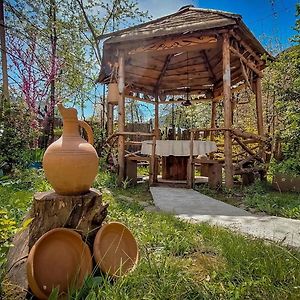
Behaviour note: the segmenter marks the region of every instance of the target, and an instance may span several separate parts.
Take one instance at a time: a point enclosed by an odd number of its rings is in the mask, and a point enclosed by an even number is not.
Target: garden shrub
[[[0,168],[3,174],[9,174],[13,168],[17,166],[24,167],[28,162],[28,149],[35,147],[39,130],[38,122],[34,119],[32,115],[25,106],[19,103],[13,103],[10,108],[6,110],[0,124]]]

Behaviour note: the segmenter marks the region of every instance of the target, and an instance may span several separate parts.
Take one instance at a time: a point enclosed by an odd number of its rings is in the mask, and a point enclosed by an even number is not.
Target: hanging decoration
[[[120,97],[121,99],[121,95],[119,92],[117,76],[118,74],[118,66],[116,62],[114,66],[113,66],[110,78],[110,82],[108,85],[108,93],[107,95],[108,103],[116,105],[118,104]]]

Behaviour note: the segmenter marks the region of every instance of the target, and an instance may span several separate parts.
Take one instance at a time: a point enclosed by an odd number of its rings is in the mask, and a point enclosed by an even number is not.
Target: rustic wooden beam
[[[245,43],[239,35],[234,32],[234,30],[231,30],[230,33],[243,47],[243,48],[247,50],[250,55],[251,53],[251,55],[259,64],[260,65],[264,64],[264,61],[252,50],[250,46]]]
[[[154,133],[156,137],[156,139],[159,139],[160,134],[159,129],[159,102],[158,95],[156,92],[155,101],[155,105],[154,109],[155,107],[154,129]]]
[[[204,98],[202,99],[190,99],[190,101],[194,104],[202,102],[210,102],[214,100],[210,98]],[[185,100],[173,100],[169,101],[163,100],[165,101],[161,101],[157,104],[180,104]]]
[[[131,50],[129,50],[128,55],[132,55],[148,53],[155,53],[156,55],[167,54],[171,54],[180,52],[191,51],[198,49],[207,49],[212,47],[217,44],[217,39],[214,35],[208,36],[188,37],[159,39],[158,41],[151,42],[147,44],[143,45]]]
[[[215,75],[212,67],[209,60],[205,50],[202,50],[201,52],[203,56],[205,62],[209,71],[211,74],[213,81],[216,82],[217,80],[216,76]]]
[[[235,55],[239,57],[250,69],[254,71],[257,76],[262,77],[263,77],[263,76],[262,72],[258,69],[257,68],[254,63],[250,61],[250,60],[246,58],[237,50],[231,46],[229,47],[231,52]]]
[[[118,168],[119,166],[118,175],[118,184],[121,185],[125,178],[125,141],[124,136],[119,134],[118,141]],[[125,101],[124,88],[120,91],[122,96],[119,98],[118,107],[118,131],[122,133],[125,129]],[[125,81],[125,72],[124,57],[124,53],[120,51],[118,59],[119,70],[118,83],[119,89],[120,89]]]
[[[160,73],[159,78],[158,78],[154,88],[154,93],[158,93],[159,87],[162,80],[165,74],[169,64],[171,60],[174,55],[175,54],[171,54],[167,55],[167,56],[162,69]]]
[[[261,142],[266,142],[267,140],[267,138],[263,136],[258,135],[253,133],[243,132],[242,130],[238,129],[232,129],[232,133],[237,136],[244,138],[253,139],[251,140],[256,140],[258,142],[263,141]]]
[[[225,128],[232,128],[232,119],[231,96],[231,80],[230,57],[230,47],[229,34],[224,32],[223,37],[222,53],[223,61],[223,84],[224,106],[224,122]],[[224,134],[224,144],[225,166],[225,184],[227,188],[233,188],[233,173],[232,150],[232,142],[231,135],[230,131],[226,130]]]
[[[143,102],[148,103],[155,104],[155,101],[152,101],[152,100],[139,97],[130,95],[125,95],[125,98],[127,98]]]
[[[263,162],[263,159],[256,154],[256,153],[246,146],[246,143],[245,145],[241,139],[236,136],[233,137],[233,138],[242,148],[244,150],[254,158],[259,161],[262,162]]]
[[[121,132],[117,132],[116,135],[121,136],[144,136],[153,137],[154,134],[153,133],[137,132],[131,132],[119,131]]]

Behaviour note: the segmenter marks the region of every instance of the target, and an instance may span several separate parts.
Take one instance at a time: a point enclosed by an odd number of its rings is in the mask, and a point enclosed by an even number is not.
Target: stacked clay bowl
[[[84,278],[92,272],[92,259],[90,251],[87,245],[82,240],[80,235],[73,230],[62,228],[57,228],[49,231],[40,238],[31,249],[28,257],[27,266],[27,274],[29,286],[36,297],[40,299],[48,299],[49,296],[54,288],[59,288],[59,295],[67,295],[69,290],[80,288],[83,284]]]
[[[119,277],[124,275],[128,273],[134,269],[137,264],[138,258],[138,248],[137,243],[135,239],[129,229],[124,225],[118,222],[112,222],[102,226],[101,228],[97,233],[94,241],[93,250],[95,260],[97,264],[101,271],[113,277]]]

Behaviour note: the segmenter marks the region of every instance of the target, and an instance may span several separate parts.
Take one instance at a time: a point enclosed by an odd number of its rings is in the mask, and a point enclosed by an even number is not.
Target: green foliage
[[[294,41],[298,44],[282,52],[276,59],[276,61],[271,63],[266,73],[265,86],[265,93],[272,95],[275,106],[275,111],[273,114],[277,121],[275,135],[276,140],[280,141],[282,145],[282,162],[273,162],[272,169],[275,172],[279,171],[287,174],[296,175],[300,175],[300,133],[299,129],[300,125],[300,107],[299,103],[300,97],[300,55],[299,34],[300,26],[299,19],[300,7],[298,3],[296,7],[297,11],[296,29],[297,33],[294,38]]]
[[[8,216],[7,212],[1,208],[0,213],[0,279],[2,282],[2,277],[4,276],[4,272],[6,260],[6,254],[8,250],[12,245],[11,244],[10,239],[16,231],[16,222]]]
[[[300,219],[300,193],[287,193],[289,192],[282,193],[276,192],[271,189],[271,187],[266,184],[257,181],[257,182],[250,187],[246,191],[245,200],[245,204],[249,207],[256,209],[258,211],[266,212],[267,214],[290,218]]]
[[[14,103],[9,110],[6,110],[2,121],[0,124],[0,169],[2,169],[4,174],[9,173],[15,166],[19,166],[24,167],[28,163],[28,159],[27,155],[30,148],[36,142],[38,135],[38,129],[33,125],[36,123],[33,119],[31,115],[26,109],[26,108],[18,103]]]

